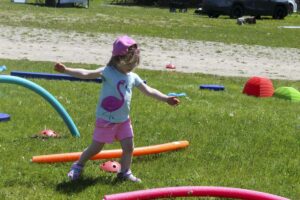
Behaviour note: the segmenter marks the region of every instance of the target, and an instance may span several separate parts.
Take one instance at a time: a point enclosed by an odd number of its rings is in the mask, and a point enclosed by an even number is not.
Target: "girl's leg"
[[[94,155],[101,151],[104,145],[104,143],[97,142],[93,140],[92,144],[85,150],[84,151],[81,156],[79,160],[80,161],[78,161],[74,163],[73,164],[70,171],[69,170],[68,176],[70,179],[70,180],[74,181],[80,178],[84,165],[86,162],[88,160]]]
[[[133,140],[133,138],[126,138],[120,141],[122,148],[123,154],[122,152],[121,163],[121,171],[122,172],[118,173],[117,177],[122,180],[129,180],[135,182],[141,182],[141,180],[133,175],[130,169],[131,164],[132,160],[132,155],[134,147]]]
[[[131,165],[132,159],[132,155],[134,147],[133,140],[133,138],[126,138],[120,141],[123,153],[122,152],[121,163],[121,172],[125,172],[129,170]]]
[[[101,151],[104,146],[105,143],[98,142],[94,140],[93,140],[91,145],[86,149],[84,151],[80,157],[79,161],[75,162],[79,165],[84,166],[85,163],[93,156]]]

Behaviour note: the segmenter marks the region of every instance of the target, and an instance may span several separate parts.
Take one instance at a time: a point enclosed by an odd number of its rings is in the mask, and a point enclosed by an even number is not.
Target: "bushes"
[[[57,0],[45,0],[45,5],[48,6],[55,7],[57,4]]]

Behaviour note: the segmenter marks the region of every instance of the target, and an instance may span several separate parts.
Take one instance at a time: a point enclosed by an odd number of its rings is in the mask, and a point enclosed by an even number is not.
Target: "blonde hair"
[[[128,52],[124,55],[112,56],[110,59],[110,60],[107,65],[108,66],[116,67],[117,68],[130,67],[132,70],[139,65],[140,61],[139,48],[138,50],[137,45],[133,45],[128,48]]]

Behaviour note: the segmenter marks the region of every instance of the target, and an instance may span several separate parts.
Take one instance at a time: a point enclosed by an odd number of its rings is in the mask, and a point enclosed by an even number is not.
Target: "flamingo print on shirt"
[[[118,97],[112,96],[108,96],[104,98],[101,104],[101,107],[105,110],[110,113],[115,111],[122,107],[122,106],[124,103],[124,96],[121,91],[120,86],[125,84],[126,83],[125,80],[120,80],[117,85],[117,89],[121,97],[121,99],[116,98]]]

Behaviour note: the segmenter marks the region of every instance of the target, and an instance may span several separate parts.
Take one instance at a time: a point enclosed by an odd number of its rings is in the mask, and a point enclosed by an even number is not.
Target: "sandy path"
[[[141,48],[142,62],[140,68],[159,70],[166,70],[165,65],[171,62],[175,65],[177,71],[193,73],[198,72],[209,74],[250,77],[251,76],[263,76],[275,79],[279,79],[300,80],[300,49],[284,48],[274,48],[259,46],[235,45],[222,44],[224,43],[167,39],[133,36],[139,44]],[[87,34],[72,32],[66,32],[52,31],[44,29],[33,29],[22,27],[0,26],[0,58],[17,59],[26,59],[34,61],[54,61],[94,64],[105,65],[110,57],[112,48],[111,45],[117,35],[111,34]]]

